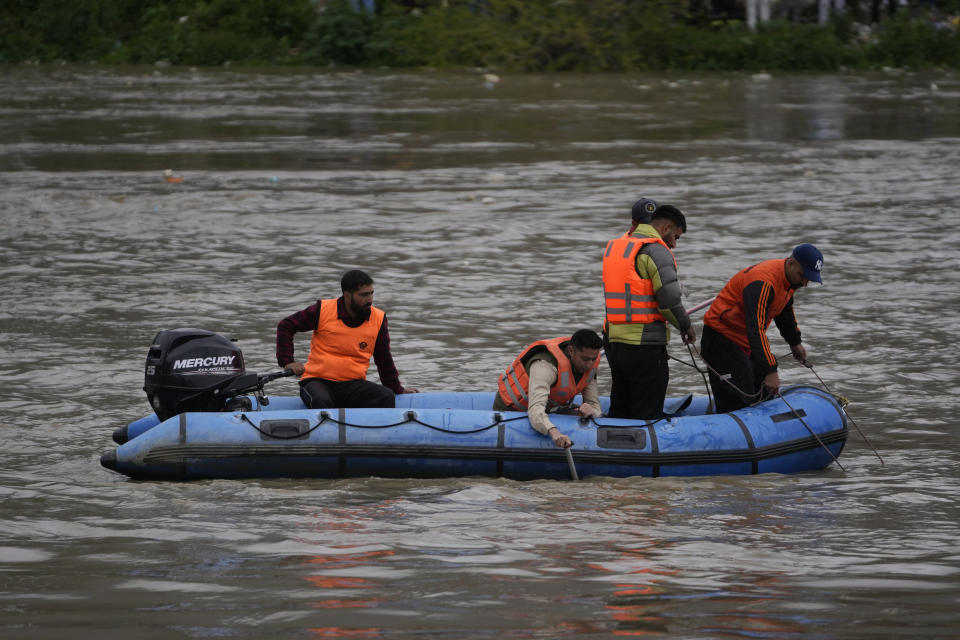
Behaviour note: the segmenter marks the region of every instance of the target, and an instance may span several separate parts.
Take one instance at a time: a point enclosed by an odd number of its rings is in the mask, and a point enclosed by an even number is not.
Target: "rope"
[[[397,427],[411,422],[441,433],[456,435],[464,435],[478,433],[488,430],[500,424],[524,419],[526,416],[504,419],[499,416],[492,424],[470,430],[462,431],[453,430],[426,423],[409,414],[405,420],[386,425],[367,425],[351,423],[334,419],[323,412],[319,421],[305,432],[284,436],[266,433],[245,414],[241,414],[241,418],[262,434],[278,439],[290,439],[301,438],[315,430],[323,423],[329,421],[341,426],[366,429],[383,429]],[[762,399],[763,389],[753,393],[745,392],[709,365],[692,343],[685,343],[691,358],[690,363],[668,354],[669,358],[696,370],[703,377],[710,408],[714,405],[707,374],[711,373],[734,389],[746,399],[755,399],[754,404]],[[810,369],[827,392],[836,399],[841,409],[883,465],[883,459],[866,435],[846,409],[849,402],[845,397],[839,396],[832,391],[808,362],[805,366]],[[803,418],[797,416],[811,434],[828,453],[840,469],[845,471],[844,467]],[[569,449],[565,449],[572,478],[578,480],[576,469]],[[592,417],[586,420],[598,427],[617,426],[603,424]],[[647,422],[646,426],[651,427],[667,418],[666,416]],[[778,390],[776,395],[795,413],[797,413]],[[698,357],[706,368],[702,369],[695,363]],[[786,354],[777,359],[784,361],[789,360]]]
[[[799,363],[810,370],[817,379],[826,392],[832,396],[838,403],[841,409],[860,436],[877,457],[883,467],[885,463],[882,457],[861,428],[847,410],[850,401],[845,397],[837,394],[831,390],[825,382],[814,369],[812,364],[808,362],[806,363]],[[778,359],[788,361],[787,354]]]
[[[734,384],[727,378],[723,377],[703,359],[702,354],[692,345],[687,342],[687,347],[693,361],[692,367],[705,376],[705,372],[696,365],[695,354],[710,372],[733,388],[745,398],[756,398],[754,404],[763,400],[763,389],[751,394],[745,392]],[[778,390],[776,394],[798,418],[808,431],[827,452],[840,469],[845,471],[845,469],[831,450],[827,447],[816,433],[796,411]],[[837,400],[838,404],[863,437],[868,444],[883,464],[883,461],[879,454],[846,411],[847,400],[832,393],[820,377],[814,372],[826,391]],[[687,363],[671,355],[670,358],[687,365]],[[788,360],[787,356],[782,356],[777,360]],[[813,371],[812,365],[805,365]],[[709,384],[707,389],[709,398]],[[712,406],[712,397],[710,401]]]
[[[841,470],[845,471],[845,469],[837,458],[823,442],[815,432],[790,404],[780,392],[778,391],[776,395],[780,398],[801,422],[820,445],[830,456]]]
[[[245,414],[241,414],[241,418],[262,434],[279,439],[289,439],[300,438],[316,429],[325,422],[330,422],[342,426],[365,429],[385,429],[400,426],[411,422],[439,432],[455,435],[464,435],[482,432],[490,429],[500,424],[525,419],[525,415],[506,419],[499,417],[489,425],[470,430],[452,430],[426,423],[413,416],[392,424],[382,425],[368,425],[351,423],[333,418],[324,412],[316,424],[304,432],[289,436],[279,436],[265,432]]]
[[[696,364],[696,359],[694,355],[695,351],[695,346],[689,342],[686,343],[687,349],[691,359],[691,366],[700,373],[703,380],[708,400],[708,406],[707,413],[711,412],[714,408],[714,404],[711,387],[710,386],[706,370],[701,370]]]
[[[518,416],[513,418],[503,419],[498,415],[496,420],[489,425],[466,431],[455,431],[426,423],[408,413],[406,420],[386,425],[364,425],[351,423],[334,419],[325,413],[321,413],[319,422],[304,432],[286,436],[266,433],[244,413],[239,416],[257,431],[266,436],[281,440],[302,438],[316,429],[325,422],[332,422],[338,425],[356,428],[369,429],[380,429],[391,428],[410,423],[414,423],[439,432],[455,435],[463,435],[477,433],[485,431],[504,423],[523,419],[527,416]],[[565,448],[564,451],[572,480],[579,482],[579,478],[570,448]]]
[[[698,350],[691,343],[687,343],[688,350],[693,361],[693,365],[689,365],[684,361],[674,356],[668,356],[669,358],[677,361],[692,367],[705,376],[706,372],[698,367],[694,355],[703,363],[707,370],[715,375],[717,379],[721,380],[735,390],[745,399],[753,402],[748,402],[748,404],[755,404],[767,399],[763,397],[763,389],[750,393],[747,392],[735,385],[730,379],[725,377],[707,363]],[[709,383],[707,383],[705,377],[705,383],[707,387],[707,394],[712,405],[712,396],[710,396]]]
[[[807,363],[805,366],[814,374],[827,392],[837,399],[843,412],[854,426],[856,430],[880,461],[881,465],[885,465],[883,458],[872,444],[869,439],[846,409],[849,402],[845,397],[837,395],[830,389],[819,375],[813,368],[812,364]]]

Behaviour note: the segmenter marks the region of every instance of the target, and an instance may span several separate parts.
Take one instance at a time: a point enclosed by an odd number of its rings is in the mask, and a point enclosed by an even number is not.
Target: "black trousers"
[[[704,326],[701,333],[700,353],[704,360],[710,367],[709,378],[717,413],[724,413],[745,407],[756,399],[755,393],[762,387],[762,377],[756,375],[752,362],[748,354],[738,345],[710,327]]]
[[[300,382],[300,396],[305,405],[312,409],[320,409],[338,407],[369,408],[395,408],[395,395],[393,391],[382,385],[365,380],[332,381],[316,378],[311,378]]]
[[[664,415],[664,402],[669,379],[669,370],[666,346],[660,345],[649,346],[612,342],[605,339],[605,354],[611,373],[612,384],[608,417],[638,419],[661,419]]]

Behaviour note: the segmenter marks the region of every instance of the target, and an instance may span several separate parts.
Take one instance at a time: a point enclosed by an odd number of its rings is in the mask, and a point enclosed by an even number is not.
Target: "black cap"
[[[635,202],[631,210],[631,214],[633,222],[640,223],[647,223],[651,221],[658,207],[656,201],[646,198],[641,198]]]

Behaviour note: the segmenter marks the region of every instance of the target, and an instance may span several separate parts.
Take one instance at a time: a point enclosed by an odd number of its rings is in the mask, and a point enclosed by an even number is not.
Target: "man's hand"
[[[573,442],[569,437],[562,433],[555,427],[551,427],[548,433],[556,447],[563,448],[568,448],[572,446]]]
[[[402,392],[400,393],[405,394],[419,393],[419,390],[415,388],[403,388]]]
[[[292,361],[284,366],[283,368],[292,371],[295,376],[300,376],[304,374],[305,368],[304,364],[297,361]]]
[[[767,374],[764,378],[762,384],[762,390],[765,397],[771,397],[778,394],[780,383],[778,373],[774,371]]]
[[[582,418],[586,419],[599,417],[601,416],[601,412],[597,410],[597,408],[592,405],[588,404],[581,404],[577,409],[577,414]]]
[[[805,348],[802,344],[798,344],[791,347],[791,351],[794,358],[800,362],[803,366],[811,367],[812,365],[807,362],[807,354]]]
[[[684,344],[695,344],[696,340],[696,332],[692,324],[687,330],[681,333],[682,340]]]

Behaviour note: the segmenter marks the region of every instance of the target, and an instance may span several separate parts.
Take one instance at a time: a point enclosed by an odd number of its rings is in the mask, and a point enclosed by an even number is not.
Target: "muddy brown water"
[[[5,67],[0,78],[0,382],[0,636],[12,638],[427,638],[943,638],[959,636],[960,560],[957,429],[960,232],[957,173],[960,162],[960,76],[950,74],[505,76],[490,86],[480,73],[106,69],[95,67]],[[251,371],[274,370],[274,329],[279,318],[336,292],[341,272],[358,266],[376,278],[376,303],[387,311],[402,382],[426,390],[486,390],[525,343],[600,323],[599,255],[606,240],[624,230],[631,202],[642,195],[680,206],[690,223],[676,253],[691,305],[711,297],[737,269],[812,241],[825,253],[824,285],[799,292],[796,313],[817,372],[840,395],[886,461],[883,466],[855,432],[841,458],[844,467],[806,475],[526,482],[485,479],[135,482],[99,466],[113,429],[146,413],[141,364],[156,330],[198,326],[237,338]],[[701,391],[700,376],[674,360],[670,395]],[[807,371],[785,362],[780,373],[786,383],[818,383]],[[272,383],[276,394],[295,393],[294,382]],[[776,353],[789,352],[772,327]],[[689,357],[675,337],[671,355]],[[183,181],[165,182],[165,168]]]

